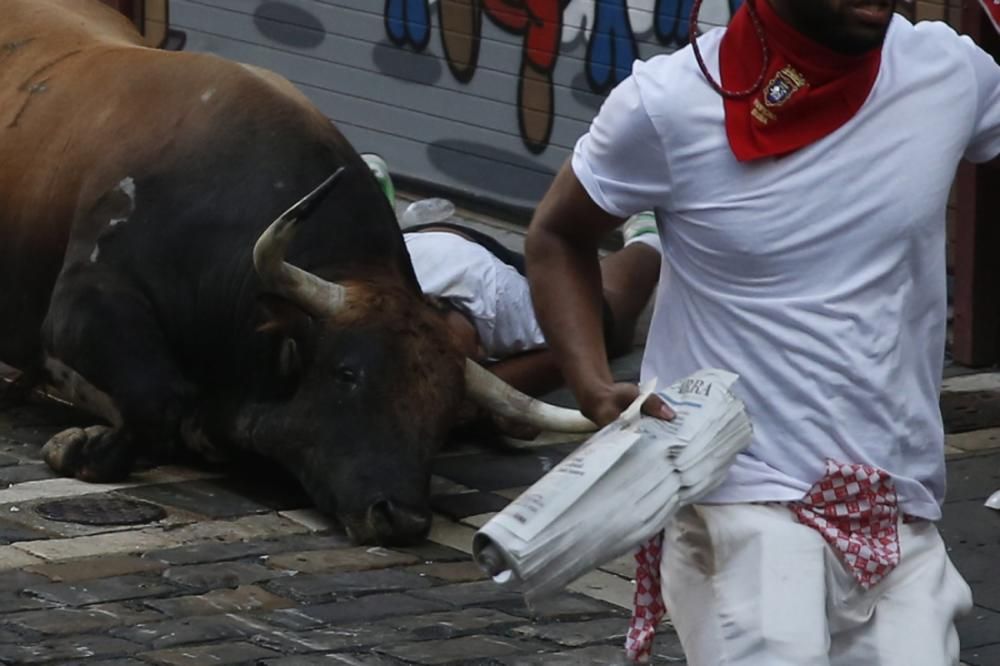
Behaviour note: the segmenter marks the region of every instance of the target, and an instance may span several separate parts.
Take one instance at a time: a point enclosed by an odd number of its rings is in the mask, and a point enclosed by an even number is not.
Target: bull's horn
[[[283,295],[314,313],[331,313],[336,311],[346,300],[346,289],[337,283],[329,282],[284,261],[288,246],[295,234],[297,223],[309,215],[337,183],[345,167],[341,167],[316,188],[275,219],[255,243],[253,254],[253,260],[257,272],[266,287],[278,294]]]
[[[517,390],[472,360],[467,358],[465,369],[466,387],[468,396],[478,404],[496,414],[547,431],[570,433],[588,433],[598,431],[598,426],[588,419],[579,411],[551,405],[531,397]]]

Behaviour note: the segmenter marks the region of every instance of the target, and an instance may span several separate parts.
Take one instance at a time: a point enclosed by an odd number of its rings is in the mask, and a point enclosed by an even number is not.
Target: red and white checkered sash
[[[826,464],[826,475],[811,488],[803,500],[788,505],[800,522],[817,530],[840,557],[843,563],[863,588],[867,589],[877,584],[898,564],[900,555],[897,526],[899,516],[897,495],[890,475],[884,471],[865,464],[843,464],[828,460]],[[626,655],[632,662],[647,663],[650,657],[656,628],[666,611],[661,592],[660,563],[664,536],[660,533],[641,546],[635,556],[637,565],[634,607],[625,645]]]
[[[845,566],[863,588],[868,589],[883,579],[899,562],[900,553],[897,525],[899,517],[898,500],[894,485],[888,473],[868,465],[839,463],[827,459],[825,477],[812,487],[804,499],[790,505],[799,522],[812,527],[818,531],[838,555]]]

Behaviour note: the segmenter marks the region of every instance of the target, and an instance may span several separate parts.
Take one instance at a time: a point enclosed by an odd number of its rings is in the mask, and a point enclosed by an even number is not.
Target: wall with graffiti
[[[293,81],[331,117],[359,150],[382,153],[395,174],[490,201],[530,209],[542,194],[610,89],[629,73],[633,60],[671,51],[688,43],[690,0],[171,0],[171,25],[187,34],[187,49],[209,51],[278,71]],[[741,0],[704,0],[699,29],[725,24]]]

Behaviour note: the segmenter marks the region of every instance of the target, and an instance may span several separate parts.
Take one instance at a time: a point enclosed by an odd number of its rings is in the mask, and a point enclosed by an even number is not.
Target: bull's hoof
[[[85,428],[69,428],[58,433],[49,439],[42,449],[43,458],[52,470],[61,475],[91,482],[108,482],[120,480],[128,475],[129,469],[121,469],[121,464],[116,464],[116,459],[120,456],[110,455],[115,447],[114,438],[117,433],[112,427],[96,425]]]

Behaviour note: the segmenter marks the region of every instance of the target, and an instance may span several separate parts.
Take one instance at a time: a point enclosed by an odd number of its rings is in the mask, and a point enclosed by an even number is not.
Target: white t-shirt
[[[520,352],[545,347],[545,340],[535,316],[527,280],[517,271],[480,245],[451,232],[428,231],[403,234],[421,288],[426,293],[446,300],[470,318],[488,358],[499,359]]]
[[[798,500],[824,473],[824,459],[874,465],[893,474],[904,512],[937,520],[945,489],[942,424],[938,404],[946,326],[945,215],[950,186],[961,157],[983,162],[1000,154],[1000,67],[984,52],[940,22],[914,26],[897,15],[887,34],[879,75],[867,102],[849,122],[828,136],[783,158],[738,163],[727,144],[722,98],[708,86],[689,48],[635,64],[632,75],[613,91],[575,150],[571,166],[593,200],[606,211],[620,217],[655,207],[665,257],[642,373],[665,384],[703,367],[721,367],[742,375],[735,389],[747,406],[756,432],[750,448],[739,457],[723,485],[705,500],[712,503]],[[718,80],[718,47],[724,30],[716,28],[698,41],[712,74]]]

